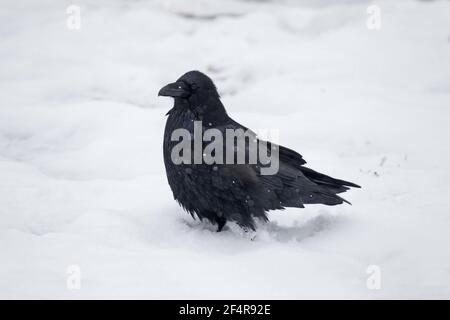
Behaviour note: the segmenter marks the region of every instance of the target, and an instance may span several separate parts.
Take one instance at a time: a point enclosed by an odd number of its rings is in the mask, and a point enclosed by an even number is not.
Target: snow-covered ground
[[[2,0],[0,16],[0,298],[450,298],[450,5],[448,1],[343,1],[338,6],[337,1],[31,1]],[[230,115],[251,128],[280,129],[280,143],[301,152],[311,168],[361,184],[364,188],[344,194],[353,206],[313,206],[270,213],[271,222],[259,229],[253,241],[234,227],[217,234],[214,226],[194,220],[175,203],[166,180],[162,157],[162,133],[171,99],[157,97],[158,89],[191,69],[203,70],[215,80]],[[70,30],[66,25],[66,9],[71,3],[81,7],[81,30]],[[381,30],[368,29],[366,8],[373,3],[381,9]],[[81,271],[81,289],[66,287],[72,264]],[[366,284],[379,274],[366,271],[381,271],[380,290]]]

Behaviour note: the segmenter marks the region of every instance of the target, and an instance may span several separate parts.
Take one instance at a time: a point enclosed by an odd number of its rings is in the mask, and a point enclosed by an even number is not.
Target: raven
[[[215,129],[222,133],[230,129],[249,130],[229,117],[222,103],[218,92],[212,80],[206,75],[198,71],[189,71],[175,82],[162,87],[158,95],[174,97],[174,107],[169,111],[164,133],[163,152],[167,178],[175,200],[194,218],[207,219],[218,227],[217,232],[221,231],[227,221],[233,221],[245,228],[255,229],[255,218],[267,222],[267,211],[292,207],[303,208],[305,204],[337,205],[347,201],[336,194],[346,191],[351,187],[361,187],[351,182],[333,178],[303,166],[307,163],[298,152],[266,141],[268,153],[278,148],[278,171],[273,174],[263,174],[262,169],[268,166],[261,161],[259,155],[256,163],[227,163],[222,162],[212,163],[189,161],[175,163],[172,150],[180,142],[173,138],[173,133],[177,128],[188,131],[190,140],[195,139],[195,123],[201,122],[201,130]],[[234,140],[232,152],[236,153],[238,149]],[[246,144],[245,148],[246,160],[250,149]],[[255,141],[264,142],[255,135]],[[190,160],[193,155],[187,155]],[[202,141],[202,147],[206,144]]]

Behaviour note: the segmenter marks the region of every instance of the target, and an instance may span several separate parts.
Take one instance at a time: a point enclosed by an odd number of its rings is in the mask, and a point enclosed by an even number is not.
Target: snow
[[[340,4],[329,1],[61,1],[4,1],[0,15],[0,298],[288,298],[450,298],[450,166],[450,109],[450,7],[447,1],[347,1]],[[245,234],[235,226],[216,234],[214,226],[194,220],[175,203],[166,180],[162,158],[162,134],[171,99],[157,97],[158,89],[191,69],[203,70],[215,80],[228,111],[235,119],[253,129],[280,129],[280,143],[299,151],[313,169],[361,184],[364,189],[347,192],[344,196],[354,204],[335,207],[313,206],[270,213],[271,222],[260,226],[255,235]],[[81,6],[81,30],[68,30],[66,9],[71,3]],[[367,29],[367,7],[373,3],[381,8],[381,30]],[[68,269],[75,264],[81,272],[80,290],[67,288]],[[371,264],[380,268],[380,289],[371,289],[366,285]]]

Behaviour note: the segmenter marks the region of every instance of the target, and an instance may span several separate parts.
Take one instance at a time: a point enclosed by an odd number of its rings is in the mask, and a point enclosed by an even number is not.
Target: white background
[[[446,1],[341,1],[167,1],[1,1],[0,18],[0,298],[450,298],[450,149],[450,4]],[[192,69],[202,70],[215,80],[230,116],[252,129],[280,129],[280,143],[300,152],[313,169],[363,185],[363,189],[344,194],[353,206],[313,206],[270,213],[271,222],[260,227],[253,241],[234,227],[217,234],[213,225],[192,220],[173,199],[166,180],[162,157],[162,134],[171,99],[156,96],[159,88]],[[71,3],[81,6],[81,30],[68,30],[66,9]],[[381,270],[381,290],[371,290],[366,287],[368,265],[377,265]],[[367,29],[368,5],[377,4],[381,10],[381,30]],[[82,288],[70,291],[66,286],[69,265],[80,266]]]

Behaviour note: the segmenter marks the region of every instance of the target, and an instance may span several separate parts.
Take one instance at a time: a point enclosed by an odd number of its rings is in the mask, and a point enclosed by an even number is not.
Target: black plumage
[[[322,174],[304,166],[306,162],[299,153],[284,147],[269,143],[269,148],[279,148],[279,170],[275,175],[261,175],[262,163],[250,164],[175,164],[171,158],[171,150],[179,142],[170,140],[173,130],[183,128],[188,130],[192,136],[194,132],[194,121],[202,121],[203,130],[214,128],[223,132],[227,129],[248,129],[231,119],[227,114],[214,84],[210,78],[198,71],[190,71],[173,83],[162,88],[158,95],[174,97],[174,108],[169,111],[164,134],[163,151],[167,177],[175,198],[184,209],[194,217],[205,218],[218,226],[220,232],[227,221],[234,221],[244,227],[255,229],[255,218],[267,222],[267,211],[289,207],[304,207],[304,204],[316,204],[335,205],[347,202],[337,194],[359,185]]]

